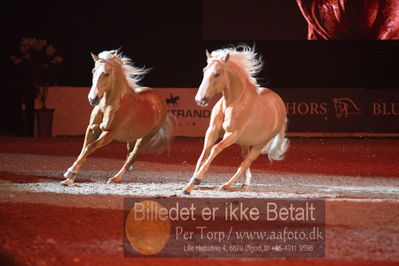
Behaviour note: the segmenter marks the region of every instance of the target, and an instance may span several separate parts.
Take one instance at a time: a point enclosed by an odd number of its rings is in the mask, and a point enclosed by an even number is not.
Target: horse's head
[[[229,53],[225,54],[222,58],[215,58],[206,50],[207,59],[208,57],[208,62],[207,66],[203,70],[203,78],[197,93],[195,97],[197,104],[203,107],[207,106],[211,98],[222,91],[226,85],[227,79],[225,71],[226,65],[229,59],[230,55]]]
[[[97,105],[100,101],[104,94],[108,95],[108,90],[110,93],[118,93],[119,97],[114,97],[110,96],[110,98],[119,99],[130,91],[132,91],[139,86],[138,83],[144,74],[145,74],[150,70],[143,68],[138,68],[133,65],[130,59],[121,55],[118,50],[102,51],[98,56],[93,54],[91,54],[95,63],[95,66],[93,70],[92,86],[88,98],[91,105]]]
[[[91,105],[95,106],[99,103],[105,92],[111,88],[112,78],[111,71],[112,73],[112,65],[105,60],[96,55],[91,54],[93,59],[95,63],[95,66],[93,70],[92,86],[88,96],[88,99]]]

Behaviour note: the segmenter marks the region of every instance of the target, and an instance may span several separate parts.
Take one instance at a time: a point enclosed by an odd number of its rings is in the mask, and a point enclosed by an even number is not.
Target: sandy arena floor
[[[204,182],[189,197],[208,198],[222,197],[235,198],[326,198],[326,258],[322,259],[131,259],[123,257],[123,215],[122,206],[124,197],[172,197],[186,183],[193,171],[202,146],[202,139],[175,138],[170,155],[142,155],[136,163],[134,171],[128,173],[121,184],[105,184],[106,180],[118,171],[125,157],[125,144],[112,143],[90,157],[77,177],[74,185],[67,187],[59,185],[63,173],[71,164],[80,151],[83,138],[32,138],[0,137],[0,265],[133,265],[174,265],[184,263],[195,265],[210,263],[214,265],[244,264],[259,265],[270,263],[281,265],[399,265],[399,139],[292,139],[285,161],[269,163],[266,156],[260,157],[253,165],[252,188],[248,191],[239,190],[242,180],[238,181],[234,190],[229,192],[217,190],[218,186],[227,181],[241,161],[239,147],[231,147],[222,153],[214,162]]]

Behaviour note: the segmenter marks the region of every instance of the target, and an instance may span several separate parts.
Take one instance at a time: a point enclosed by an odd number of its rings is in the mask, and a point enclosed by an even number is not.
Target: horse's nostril
[[[94,106],[98,104],[99,102],[99,97],[97,96],[94,98],[89,98],[89,103]]]
[[[203,97],[203,98],[199,100],[197,98],[196,100],[197,104],[203,107],[207,106],[209,102],[209,97]]]

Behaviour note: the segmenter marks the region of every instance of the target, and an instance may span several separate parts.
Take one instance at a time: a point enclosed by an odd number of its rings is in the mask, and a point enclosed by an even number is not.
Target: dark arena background
[[[399,98],[399,2],[394,0],[191,0],[147,1],[13,1],[1,16],[0,106],[0,265],[174,265],[186,263],[193,265],[364,265],[399,265]],[[202,70],[206,65],[205,50],[248,44],[263,58],[264,66],[257,79],[260,85],[274,90],[283,98],[287,110],[290,145],[284,160],[269,163],[267,156],[260,156],[252,165],[253,178],[251,189],[243,191],[238,183],[231,191],[218,191],[218,186],[230,178],[242,161],[240,148],[233,144],[215,159],[204,181],[187,197],[200,198],[211,205],[214,198],[243,199],[325,199],[325,254],[318,258],[254,258],[248,255],[241,258],[152,258],[129,258],[124,255],[124,222],[123,201],[127,198],[173,198],[191,177],[202,148],[212,106],[204,109],[196,105],[194,97],[202,78]],[[72,186],[62,186],[63,174],[80,153],[91,110],[87,97],[92,81],[93,58],[89,54],[117,48],[137,66],[151,69],[139,83],[144,86],[152,87],[165,98],[170,112],[176,117],[173,143],[168,154],[142,154],[135,163],[135,170],[126,174],[121,184],[106,184],[107,179],[117,173],[126,157],[126,144],[114,142],[97,151],[87,160]],[[26,43],[46,39],[47,50],[41,51],[54,57],[36,70],[31,57],[26,56]],[[45,123],[39,116],[44,98],[51,115],[51,124]],[[37,71],[46,73],[36,79]]]

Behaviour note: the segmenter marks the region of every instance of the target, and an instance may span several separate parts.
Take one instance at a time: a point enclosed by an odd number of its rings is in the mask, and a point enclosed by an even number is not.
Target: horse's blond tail
[[[285,136],[285,132],[287,124],[287,118],[284,125],[278,134],[271,139],[267,145],[263,148],[261,153],[264,154],[268,154],[268,157],[271,163],[274,160],[282,160],[284,159],[284,155],[287,150],[289,146],[289,141]]]
[[[153,136],[147,145],[146,150],[145,148],[146,153],[156,153],[169,152],[170,150],[172,138],[173,124],[171,120],[175,118],[170,114],[168,113],[164,122],[162,126],[158,132]]]

